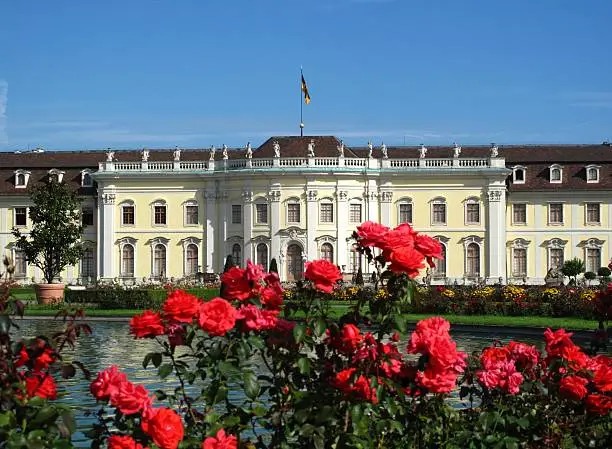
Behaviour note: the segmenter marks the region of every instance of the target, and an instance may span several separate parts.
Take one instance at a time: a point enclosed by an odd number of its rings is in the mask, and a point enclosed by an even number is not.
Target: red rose
[[[175,290],[169,294],[167,299],[163,306],[163,311],[166,317],[167,317],[171,320],[187,323],[191,323],[198,313],[200,302],[198,298],[181,290]]]
[[[249,258],[247,261],[246,274],[246,279],[254,284],[260,284],[264,277],[265,273],[262,266],[257,264],[253,264]]]
[[[331,293],[335,284],[343,278],[337,266],[327,260],[321,259],[306,263],[305,278],[313,282],[315,288],[325,293]]]
[[[370,221],[366,221],[357,227],[357,234],[359,238],[359,243],[361,246],[368,247],[374,246],[379,247],[385,235],[389,232],[389,228],[385,226],[375,222]]]
[[[371,387],[370,380],[366,377],[364,375],[360,375],[356,380],[351,390],[358,398],[363,399],[377,405],[378,401],[375,389]]]
[[[350,354],[354,352],[361,343],[363,341],[363,337],[360,333],[359,328],[352,324],[345,324],[342,329],[338,337],[339,337],[340,344],[338,345],[340,350],[346,353]]]
[[[247,304],[249,305],[243,306],[236,310],[236,320],[241,321],[244,329],[248,331],[251,330],[266,330],[275,328],[278,320],[277,316],[279,312],[278,310],[262,310],[252,304]]]
[[[351,381],[356,371],[356,368],[348,368],[341,371],[337,373],[331,383],[336,388],[340,389],[341,391],[348,392],[350,389]]]
[[[134,335],[137,338],[150,338],[164,334],[165,330],[161,320],[161,316],[159,313],[155,313],[150,310],[145,310],[142,315],[134,315],[130,321],[130,333]]]
[[[422,254],[413,247],[406,246],[393,249],[389,255],[388,258],[391,263],[389,267],[390,270],[397,273],[405,273],[410,277],[416,277],[421,269],[425,267],[423,254]]]
[[[593,379],[596,388],[601,392],[608,392],[612,391],[612,366],[601,364],[595,371]]]
[[[560,384],[560,390],[559,388],[560,395],[566,398],[578,401],[583,399],[586,396],[587,392],[586,386],[588,382],[588,380],[578,376],[568,376],[561,379]]]
[[[525,344],[520,342],[510,341],[507,346],[510,356],[515,362],[515,363],[518,368],[530,370],[539,362],[541,355],[535,346]]]
[[[25,365],[29,360],[29,355],[25,346],[26,345],[22,345],[20,350],[18,359],[14,362],[14,366],[17,368]]]
[[[152,409],[144,415],[141,423],[141,427],[144,432],[152,438],[154,443],[162,449],[176,449],[179,443],[184,438],[184,429],[182,421],[179,415],[173,410],[166,408]]]
[[[55,362],[56,358],[55,355],[55,351],[49,347],[45,347],[43,351],[38,355],[34,361],[34,365],[33,369],[38,372],[42,371],[48,368],[49,365]]]
[[[225,299],[232,300],[236,299],[237,300],[243,301],[247,299],[251,296],[251,283],[248,278],[246,271],[238,267],[232,267],[220,277],[223,284],[223,294]]]
[[[217,432],[216,437],[209,437],[205,439],[201,446],[202,449],[237,449],[237,440],[236,436],[230,435],[226,435],[224,429],[221,429]]]
[[[54,379],[48,374],[34,373],[25,378],[27,396],[31,398],[35,396],[52,400],[57,399],[57,394],[56,385]]]
[[[127,376],[123,373],[119,372],[117,365],[113,365],[100,373],[99,372],[97,377],[90,385],[90,391],[97,400],[102,400],[107,401],[115,395],[117,394],[119,387],[122,383],[127,382]]]
[[[567,333],[563,328],[553,332],[549,327],[544,333],[546,344],[546,351],[549,356],[559,356],[562,348],[574,345],[571,339],[572,333]]]
[[[442,259],[442,247],[440,242],[426,235],[422,234],[417,234],[414,238],[415,249],[424,255],[426,259],[427,258],[429,266],[433,268],[435,265],[432,258]]]
[[[128,381],[125,381],[119,385],[117,393],[111,397],[111,405],[116,407],[125,415],[135,414],[150,408],[152,405],[152,401],[146,389],[141,385],[136,385]]]
[[[179,346],[185,344],[185,328],[183,323],[174,322],[169,324],[166,328],[166,333],[168,338],[168,342],[172,348],[173,347]]]
[[[384,252],[385,257],[387,258],[389,253],[398,248],[407,247],[414,248],[414,237],[416,233],[409,224],[403,223],[386,233],[379,246]]]
[[[145,449],[142,445],[136,442],[132,437],[128,436],[113,435],[107,438],[107,449]]]
[[[586,406],[588,412],[595,414],[602,415],[607,415],[612,409],[612,397],[607,396],[598,394],[592,394],[587,397],[585,402]]]
[[[205,303],[201,304],[198,317],[198,325],[211,336],[221,336],[225,334],[234,327],[236,319],[236,311],[229,302],[221,298],[217,297]]]

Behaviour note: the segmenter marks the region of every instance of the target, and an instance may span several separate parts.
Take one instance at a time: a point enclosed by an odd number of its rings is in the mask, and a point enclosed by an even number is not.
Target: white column
[[[270,232],[271,244],[270,253],[271,251],[270,259],[275,256],[278,262],[278,257],[280,253],[280,237],[281,213],[280,207],[281,193],[279,189],[280,185],[275,185],[268,195],[270,208]]]
[[[505,186],[501,183],[496,183],[488,187],[488,216],[486,246],[484,254],[488,256],[487,265],[487,271],[486,275],[491,282],[495,282],[502,277],[502,282],[506,283],[506,213]]]
[[[217,206],[216,195],[214,191],[205,191],[204,196],[206,205],[205,224],[206,229],[205,230],[205,253],[206,255],[204,263],[210,273],[215,271],[215,261],[214,259],[215,253],[219,253],[220,248],[215,248],[215,229],[217,214]]]
[[[216,220],[214,225],[215,229],[215,248],[213,254],[213,263],[215,268],[212,271],[222,272],[226,254],[223,254],[223,248],[226,246],[225,243],[227,239],[227,217],[228,199],[229,195],[228,192],[217,190],[215,195],[217,202],[217,207]]]
[[[345,271],[348,270],[348,251],[346,238],[350,236],[348,232],[348,221],[349,217],[348,204],[348,191],[338,189],[336,193],[336,205],[335,203],[337,230],[337,249],[336,247],[338,264],[341,268],[344,267]]]
[[[319,258],[316,239],[318,219],[317,206],[317,200],[318,192],[314,189],[308,188],[306,194],[307,203],[306,216],[306,229],[307,249],[306,249],[308,260],[315,260]]]
[[[100,262],[99,266],[101,267],[100,276],[103,279],[111,279],[118,276],[114,269],[114,262],[118,255],[117,251],[115,250],[114,239],[115,209],[115,200],[116,196],[113,190],[103,190],[100,195],[99,200],[100,204],[102,205],[98,227],[100,234],[100,238],[98,242],[98,253]]]
[[[251,250],[252,244],[251,244],[253,224],[253,212],[252,191],[248,190],[243,192],[244,209],[243,220],[243,261],[246,266],[246,260],[251,257]]]
[[[391,227],[391,214],[392,210],[391,209],[393,193],[390,191],[381,191],[379,195],[380,201],[380,223],[385,226]]]

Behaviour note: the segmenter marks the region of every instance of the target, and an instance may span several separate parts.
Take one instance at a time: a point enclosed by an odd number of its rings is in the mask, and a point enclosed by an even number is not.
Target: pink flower
[[[278,319],[277,316],[279,312],[278,310],[262,310],[252,304],[248,304],[237,309],[236,314],[236,320],[241,322],[243,326],[246,330],[264,330],[271,329],[275,327]]]
[[[99,372],[97,377],[90,385],[90,390],[93,396],[98,400],[102,400],[107,401],[116,395],[121,384],[128,381],[125,373],[120,372],[116,365],[113,365],[100,373]]]
[[[206,438],[201,447],[203,449],[237,449],[237,440],[236,436],[230,435],[226,435],[224,429],[220,429],[217,433],[215,437],[210,437]]]

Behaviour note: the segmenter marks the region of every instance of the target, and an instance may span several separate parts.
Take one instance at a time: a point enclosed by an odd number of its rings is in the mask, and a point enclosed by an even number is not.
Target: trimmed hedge
[[[65,297],[65,303],[87,305],[87,307],[106,310],[115,309],[148,309],[159,310],[167,297],[167,291],[162,289],[132,289],[128,290],[120,289],[99,289],[95,290],[66,290]],[[186,292],[202,299],[209,300],[219,295],[218,289],[212,289],[197,288],[185,290]]]

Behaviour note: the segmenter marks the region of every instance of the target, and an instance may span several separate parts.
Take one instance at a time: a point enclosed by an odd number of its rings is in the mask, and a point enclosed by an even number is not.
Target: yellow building
[[[301,279],[305,261],[324,257],[339,265],[349,279],[361,263],[366,275],[370,269],[353,249],[351,235],[359,223],[369,219],[392,227],[407,221],[419,231],[437,238],[444,246],[445,258],[430,275],[434,283],[461,283],[478,281],[542,283],[548,271],[574,256],[585,260],[588,271],[596,271],[611,258],[609,242],[612,238],[612,148],[608,145],[425,147],[348,147],[334,137],[271,137],[258,148],[124,151],[34,152],[1,153],[0,246],[15,259],[18,277],[25,281],[42,277],[35,267],[28,266],[14,246],[10,229],[15,226],[27,229],[28,185],[54,175],[78,188],[83,197],[84,219],[89,224],[84,237],[88,249],[80,266],[68,268],[63,278],[69,282],[102,279],[136,283],[152,279],[193,277],[197,272],[221,272],[227,254],[242,266],[249,258],[267,267],[272,257],[277,260],[282,280]]]

